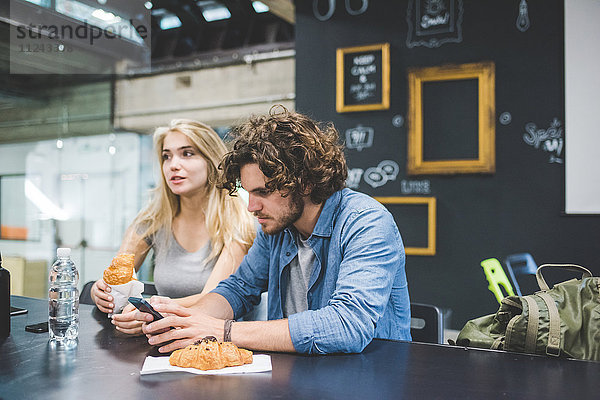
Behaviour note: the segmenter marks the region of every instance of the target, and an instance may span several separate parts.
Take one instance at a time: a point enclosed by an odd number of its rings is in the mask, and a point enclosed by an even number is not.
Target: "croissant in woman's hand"
[[[118,285],[127,283],[133,279],[134,261],[134,254],[121,253],[114,257],[109,267],[104,270],[103,279],[108,285]]]
[[[200,341],[183,349],[177,350],[171,354],[169,361],[171,365],[187,368],[191,367],[203,370],[209,370],[252,363],[252,352],[248,350],[239,348],[231,342],[220,343],[212,335],[204,338]]]

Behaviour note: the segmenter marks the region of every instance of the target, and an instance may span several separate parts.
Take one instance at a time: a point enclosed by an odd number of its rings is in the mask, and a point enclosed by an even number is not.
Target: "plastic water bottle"
[[[79,293],[77,286],[79,278],[79,274],[75,265],[70,258],[71,248],[57,248],[57,259],[52,266],[50,271],[49,280],[50,285],[49,292],[49,329],[50,341],[59,344],[70,346],[74,345],[78,336],[79,326]]]

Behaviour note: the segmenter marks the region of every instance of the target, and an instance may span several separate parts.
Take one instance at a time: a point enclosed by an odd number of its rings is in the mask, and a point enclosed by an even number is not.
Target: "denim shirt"
[[[289,316],[288,321],[292,343],[298,353],[321,354],[343,352],[361,352],[374,338],[410,340],[410,304],[405,269],[405,254],[400,234],[392,216],[383,205],[367,195],[344,188],[327,199],[308,242],[316,255],[314,269],[310,277],[307,296],[308,310]],[[283,304],[287,282],[283,273],[297,253],[297,247],[292,233],[289,228],[275,235],[267,235],[260,230],[252,246],[236,272],[217,286],[213,291],[225,297],[233,309],[235,318],[243,316],[259,302],[261,292],[268,290],[268,316],[270,320],[283,318]]]

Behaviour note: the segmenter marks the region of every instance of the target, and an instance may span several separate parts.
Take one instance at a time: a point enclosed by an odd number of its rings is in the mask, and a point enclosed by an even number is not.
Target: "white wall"
[[[252,114],[266,114],[273,104],[281,104],[293,111],[295,104],[295,59],[289,55],[285,57],[261,61],[250,64],[235,65],[135,78],[117,80],[115,87],[115,127],[138,132],[151,132],[155,127],[166,125],[172,118],[185,118],[196,119],[214,127],[227,126],[238,123]],[[189,86],[181,84],[182,80],[189,82]]]
[[[573,214],[600,214],[600,128],[598,117],[600,106],[600,25],[600,0],[565,0],[565,135],[566,139],[565,170],[565,212]]]

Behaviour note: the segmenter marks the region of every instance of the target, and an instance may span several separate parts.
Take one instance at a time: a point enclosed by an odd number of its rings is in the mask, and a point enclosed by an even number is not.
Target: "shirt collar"
[[[342,196],[340,191],[338,191],[333,194],[326,200],[320,215],[314,228],[312,234],[313,235],[324,237],[331,237],[333,229],[333,225],[334,217],[340,205]]]
[[[333,194],[326,200],[311,236],[331,237],[333,229],[334,216],[339,208],[339,204],[341,203],[342,195],[341,189]],[[294,233],[296,229],[291,226],[284,229],[294,241],[295,240]]]

